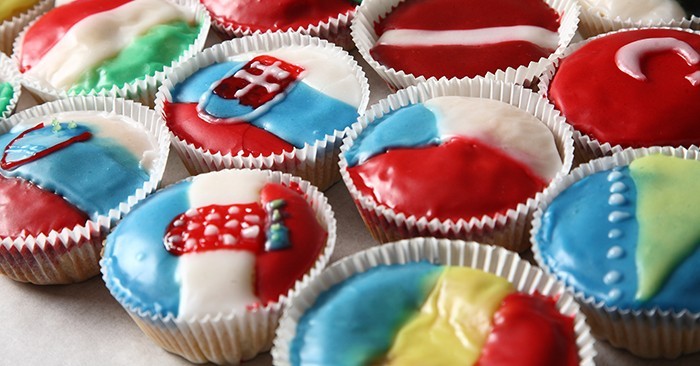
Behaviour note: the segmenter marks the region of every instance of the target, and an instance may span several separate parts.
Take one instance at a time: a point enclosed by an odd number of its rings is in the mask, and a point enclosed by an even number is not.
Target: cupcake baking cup
[[[457,221],[433,219],[429,220],[425,217],[410,216],[378,203],[371,197],[362,195],[353,182],[348,172],[348,161],[345,155],[366,127],[387,114],[407,106],[442,96],[459,96],[484,98],[504,102],[527,112],[543,122],[552,133],[563,164],[553,181],[569,172],[573,159],[573,141],[571,128],[552,105],[535,93],[518,85],[480,78],[467,80],[434,80],[419,84],[397,92],[371,106],[350,130],[341,147],[340,162],[340,171],[344,181],[367,227],[375,239],[382,243],[414,237],[429,236],[479,241],[498,245],[517,252],[527,250],[530,246],[527,235],[532,214],[540,198],[541,192],[514,207],[508,209],[506,213],[461,219]]]
[[[10,83],[12,87],[12,95],[6,102],[2,96],[0,96],[0,118],[8,118],[14,111],[17,105],[17,103],[21,95],[21,90],[20,77],[15,65],[14,64],[11,59],[3,54],[0,54],[0,84],[5,83]]]
[[[0,122],[0,130],[3,134],[25,119],[40,117],[62,112],[79,111],[107,112],[126,116],[144,125],[147,133],[154,137],[153,141],[157,144],[158,155],[153,164],[152,174],[144,184],[118,206],[110,210],[108,214],[98,216],[96,220],[88,220],[86,224],[34,236],[20,237],[2,237],[0,244],[0,272],[16,281],[38,284],[65,284],[83,281],[99,273],[99,260],[103,240],[111,228],[137,203],[155,190],[160,182],[164,172],[169,150],[169,139],[166,127],[153,111],[142,105],[131,101],[102,96],[80,96],[48,103],[28,109]]]
[[[319,296],[335,285],[357,274],[362,273],[381,265],[392,265],[426,261],[433,264],[468,267],[490,273],[505,278],[515,286],[518,292],[532,294],[536,292],[546,296],[558,297],[556,306],[562,314],[574,317],[574,325],[580,365],[595,365],[594,359],[596,352],[594,348],[595,340],[590,334],[590,329],[577,304],[561,283],[521,258],[517,254],[498,247],[470,242],[431,238],[415,238],[408,240],[404,240],[369,249],[344,258],[330,266],[293,296],[281,319],[272,350],[273,364],[280,366],[291,365],[290,354],[290,345],[296,334],[297,323],[307,310],[313,306]]]
[[[10,19],[4,21],[0,21],[0,51],[8,56],[12,54],[13,44],[16,39],[25,27],[36,18],[50,9],[53,8],[54,4],[53,0],[42,0],[28,10]]]
[[[659,27],[687,28],[694,29],[700,29],[700,18],[694,15],[681,19],[664,20],[662,19],[655,20],[651,19],[643,20],[635,20],[630,18],[624,19],[619,16],[612,18],[602,16],[597,7],[590,4],[586,4],[586,0],[580,0],[580,18],[579,31],[584,38],[592,37],[601,34],[628,28]]]
[[[153,106],[156,92],[169,73],[176,67],[202,50],[205,44],[211,24],[211,18],[205,8],[196,0],[166,0],[188,10],[200,27],[199,32],[195,40],[183,54],[162,70],[120,86],[115,84],[111,89],[102,89],[98,91],[84,91],[76,92],[57,88],[42,80],[21,73],[21,83],[28,91],[41,100],[46,101],[52,101],[78,95],[102,95],[123,98],[133,100],[148,106]],[[19,56],[22,51],[22,45],[24,37],[27,31],[38,19],[36,19],[23,30],[14,42],[12,58],[19,66]]]
[[[248,168],[277,170],[301,177],[324,190],[340,179],[337,165],[339,149],[348,128],[344,130],[337,130],[331,135],[326,135],[323,140],[318,140],[312,145],[307,144],[302,148],[298,148],[278,154],[256,156],[237,154],[224,154],[203,149],[171,133],[173,145],[190,173],[195,174],[231,168]],[[243,53],[257,51],[268,51],[287,46],[304,46],[321,48],[347,61],[362,89],[362,100],[357,110],[360,115],[366,108],[369,100],[369,84],[362,69],[346,51],[324,40],[295,32],[274,32],[255,35],[224,42],[207,49],[174,69],[164,82],[157,95],[156,111],[164,117],[164,103],[172,101],[172,91],[175,86],[186,79],[200,69],[215,63],[227,61],[231,56]]]
[[[683,354],[700,351],[700,314],[686,310],[679,311],[665,310],[658,307],[636,310],[607,305],[602,301],[577,289],[569,282],[550,269],[543,259],[536,236],[542,225],[542,213],[556,197],[573,184],[595,173],[627,165],[636,159],[647,156],[661,154],[685,159],[700,160],[700,151],[695,148],[652,147],[650,148],[626,149],[609,157],[605,157],[593,160],[576,168],[568,175],[561,178],[544,192],[538,208],[534,215],[531,233],[531,238],[535,260],[546,272],[562,280],[581,306],[581,310],[585,313],[593,334],[600,339],[606,340],[616,347],[623,348],[640,357],[649,358],[676,358]]]
[[[364,0],[358,9],[352,22],[351,29],[352,38],[360,53],[365,60],[392,89],[396,90],[428,80],[448,80],[447,76],[439,78],[412,74],[382,65],[371,56],[370,51],[378,39],[375,29],[375,23],[382,19],[404,0]],[[564,50],[575,36],[579,20],[578,18],[580,9],[578,3],[574,0],[544,0],[547,4],[561,15],[560,22],[558,48],[547,58],[542,58],[538,61],[515,68],[510,67],[504,70],[500,70],[477,76],[507,82],[528,86],[533,82],[556,57],[556,55]],[[468,76],[460,79],[469,79]]]
[[[336,220],[326,197],[312,184],[297,177],[279,172],[264,171],[268,176],[268,182],[286,185],[297,184],[319,220],[328,234],[325,247],[311,269],[289,289],[286,295],[281,295],[278,301],[269,303],[265,306],[243,311],[232,310],[229,312],[186,319],[178,318],[171,313],[164,315],[140,308],[135,304],[129,302],[129,294],[114,288],[109,276],[110,268],[109,263],[103,259],[101,263],[103,278],[112,295],[126,310],[139,327],[157,344],[169,352],[177,354],[194,363],[212,362],[219,364],[237,364],[244,360],[250,359],[259,353],[270,349],[281,313],[290,298],[319,274],[329,261],[334,249],[336,238]],[[185,181],[191,181],[192,176]]]

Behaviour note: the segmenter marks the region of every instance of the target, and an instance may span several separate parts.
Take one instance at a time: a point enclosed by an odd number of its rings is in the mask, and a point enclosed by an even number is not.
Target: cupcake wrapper
[[[10,82],[13,88],[13,96],[5,110],[0,110],[0,118],[4,119],[9,117],[14,111],[17,105],[17,103],[21,95],[21,91],[20,76],[13,62],[8,57],[3,54],[0,54],[0,83],[5,82]]]
[[[439,80],[435,77],[427,77],[420,75],[416,75],[382,65],[370,55],[370,50],[378,39],[374,26],[376,22],[385,17],[392,9],[405,0],[364,0],[359,8],[351,26],[351,35],[361,55],[366,61],[390,87],[396,90],[428,80]],[[556,57],[556,55],[567,47],[576,33],[580,8],[576,0],[544,0],[547,4],[561,14],[559,32],[559,47],[547,58],[542,58],[529,64],[488,73],[480,76],[486,78],[529,86]],[[441,80],[448,80],[447,76],[438,79]],[[458,78],[449,78],[450,81]],[[460,79],[471,79],[467,77]]]
[[[190,319],[179,319],[170,314],[164,316],[140,309],[128,301],[127,294],[118,292],[111,288],[111,282],[107,277],[108,271],[104,262],[102,264],[103,279],[112,294],[127,311],[137,324],[153,341],[166,350],[179,355],[194,363],[213,362],[219,364],[236,364],[270,348],[282,309],[293,295],[319,274],[329,261],[334,249],[336,238],[336,220],[326,197],[314,186],[300,178],[279,172],[266,171],[270,182],[288,185],[296,182],[328,233],[328,237],[325,248],[311,269],[284,295],[280,296],[278,301],[257,309],[241,312],[220,313],[214,316]]]
[[[195,21],[200,25],[200,32],[192,45],[176,60],[172,62],[170,66],[166,66],[163,70],[128,83],[120,87],[115,85],[109,90],[76,93],[56,88],[41,80],[22,74],[22,85],[26,87],[31,94],[44,101],[52,101],[78,95],[101,95],[124,98],[134,100],[148,106],[153,106],[156,92],[169,73],[176,67],[202,50],[206,41],[211,23],[209,15],[205,8],[196,0],[168,0],[184,9],[188,9],[194,16]],[[37,19],[24,29],[16,39],[13,47],[14,51],[12,56],[16,64],[19,65],[19,56],[22,51],[22,45],[25,34]]]
[[[13,47],[13,43],[18,36],[29,23],[40,15],[46,12],[54,6],[54,0],[42,0],[27,11],[11,19],[4,21],[0,21],[0,51],[8,56],[12,54]]]
[[[424,261],[442,265],[463,266],[481,270],[505,278],[513,284],[518,291],[531,294],[537,292],[547,296],[560,296],[557,302],[557,306],[563,314],[575,317],[575,328],[580,360],[580,365],[593,365],[596,354],[594,347],[595,340],[591,335],[585,318],[571,295],[564,291],[564,286],[552,277],[520,258],[517,254],[498,247],[469,242],[430,238],[415,238],[385,245],[360,252],[343,259],[328,268],[293,297],[280,322],[272,351],[273,365],[284,366],[291,365],[289,347],[296,334],[296,325],[307,309],[313,305],[319,295],[335,285],[358,273],[364,272],[379,265],[390,265]]]
[[[163,175],[169,151],[169,138],[167,129],[164,124],[153,111],[135,102],[102,96],[86,96],[66,99],[41,105],[21,112],[6,120],[0,120],[0,132],[5,133],[13,126],[25,119],[44,116],[67,111],[99,111],[112,112],[129,117],[145,126],[147,133],[152,136],[158,147],[158,156],[153,165],[153,170],[149,180],[145,183],[115,209],[110,210],[108,214],[99,216],[83,225],[24,238],[0,237],[0,272],[15,280],[37,284],[58,284],[78,282],[96,275],[99,271],[98,261],[104,238],[109,231],[134,205],[156,189]]]
[[[344,181],[365,223],[375,239],[383,243],[418,236],[430,236],[474,240],[498,245],[514,251],[524,251],[530,247],[527,236],[532,213],[535,208],[542,192],[502,214],[466,219],[441,221],[437,219],[429,220],[424,217],[409,216],[377,203],[371,197],[363,196],[354,184],[347,170],[348,166],[344,153],[350,149],[356,139],[368,125],[386,114],[406,106],[437,97],[450,95],[487,98],[504,102],[526,111],[542,121],[551,130],[563,162],[562,167],[555,178],[565,175],[570,169],[573,158],[573,146],[572,131],[558,111],[543,98],[535,93],[520,86],[481,78],[467,80],[431,81],[404,89],[372,106],[358,122],[352,126],[341,148],[340,161],[340,170]]]
[[[586,314],[593,333],[596,337],[607,340],[616,347],[624,348],[638,356],[648,358],[675,358],[683,354],[700,351],[700,313],[693,313],[685,310],[678,312],[656,308],[645,310],[633,310],[607,306],[605,303],[587,295],[563,280],[580,304],[582,311]],[[531,233],[531,238],[535,260],[549,274],[559,277],[549,269],[543,259],[535,236],[541,227],[541,218],[548,205],[563,191],[571,185],[589,175],[616,167],[629,165],[633,160],[647,155],[662,154],[687,159],[700,160],[700,150],[693,148],[654,147],[650,148],[627,149],[608,157],[600,158],[580,166],[545,190],[539,207],[535,213]]]
[[[591,136],[582,133],[574,128],[573,134],[575,147],[575,152],[574,167],[599,157],[608,156],[620,152],[626,148],[619,145],[612,145],[607,142],[603,143]],[[549,65],[548,65],[540,78],[538,86],[538,92],[548,99],[548,89],[558,67],[562,61],[564,59],[591,41],[617,33],[638,30],[640,28],[632,28],[630,29],[623,29],[613,32],[607,34],[603,34],[571,45],[565,50]],[[700,34],[700,32],[687,29],[658,27],[664,29],[672,29]]]
[[[337,130],[331,135],[326,135],[324,140],[320,140],[312,145],[306,145],[302,148],[295,148],[291,151],[264,156],[238,155],[215,153],[201,148],[172,134],[173,145],[189,171],[194,174],[231,168],[248,168],[277,170],[299,176],[324,190],[340,179],[337,164],[340,146],[348,128],[342,131]],[[312,46],[327,50],[348,62],[354,71],[354,75],[362,89],[362,99],[357,113],[361,113],[366,109],[369,99],[369,84],[362,69],[347,52],[324,40],[294,32],[277,32],[260,34],[224,42],[208,49],[174,69],[157,94],[156,111],[163,116],[164,101],[172,102],[171,91],[175,85],[184,80],[198,70],[214,63],[226,61],[233,55],[254,51],[265,51],[287,46]]]

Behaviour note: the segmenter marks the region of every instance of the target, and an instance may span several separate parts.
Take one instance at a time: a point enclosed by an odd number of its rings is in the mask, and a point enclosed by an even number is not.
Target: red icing
[[[692,86],[684,76],[700,69],[700,65],[690,66],[680,57],[672,51],[653,54],[643,59],[642,70],[648,81],[639,81],[619,70],[615,63],[615,54],[620,47],[639,39],[657,37],[672,37],[682,40],[700,52],[700,36],[692,33],[670,30],[642,30],[615,34],[590,42],[563,60],[550,86],[549,97],[576,129],[601,141],[625,147],[640,147],[658,145],[687,146],[700,143],[700,86]],[[591,65],[595,65],[595,71],[591,72]]]
[[[357,5],[351,0],[259,0],[255,1],[243,0],[200,0],[209,10],[214,20],[230,26],[247,28],[252,31],[259,30],[263,31],[304,27],[322,22],[348,12]]]
[[[13,139],[7,144],[0,160],[0,168],[7,170],[12,169],[16,167],[36,160],[70,145],[73,143],[90,139],[92,135],[91,133],[87,131],[52,146],[50,146],[38,151],[26,158],[19,160],[7,162],[7,153],[12,147],[15,142],[21,140],[26,135],[34,131],[45,127],[44,123],[41,123],[33,127],[22,132]]]
[[[478,366],[516,365],[525,366],[574,366],[579,364],[573,318],[562,315],[557,309],[553,299],[536,294],[532,295],[515,293],[507,296],[494,316],[492,330],[476,364]]]
[[[48,234],[52,230],[59,231],[66,227],[71,229],[77,225],[85,225],[88,220],[87,215],[59,196],[44,190],[28,182],[18,178],[7,178],[0,175],[0,237],[24,237],[28,235]]]
[[[559,15],[542,0],[408,0],[402,3],[375,27],[378,36],[391,29],[442,30],[463,29],[475,29],[491,27],[521,25],[534,25],[556,32],[559,26]],[[547,57],[552,51],[527,42],[518,41],[478,46],[462,46],[402,47],[381,45],[373,47],[370,51],[372,56],[381,64],[416,75],[458,77],[482,75],[501,69],[526,65],[543,57]],[[454,9],[464,9],[464,11],[454,11]]]
[[[477,141],[461,137],[456,137],[438,146],[410,149],[395,149],[373,157],[359,165],[347,169],[355,185],[363,195],[371,197],[377,202],[406,214],[421,217],[456,220],[462,218],[468,220],[473,217],[503,213],[532,197],[546,186],[545,182],[531,172],[528,168],[501,152]]]
[[[199,147],[209,151],[235,155],[241,152],[245,155],[251,155],[255,156],[264,155],[279,154],[285,151],[292,151],[295,147],[273,134],[248,123],[213,124],[201,119],[197,111],[197,103],[166,103],[164,107],[165,118],[169,129],[178,137]]]
[[[131,1],[132,0],[77,0],[73,2],[53,9],[40,18],[36,23],[29,28],[22,43],[22,51],[20,55],[20,68],[22,72],[28,71],[32,66],[36,65],[43,56],[77,23],[88,16],[113,9]]]

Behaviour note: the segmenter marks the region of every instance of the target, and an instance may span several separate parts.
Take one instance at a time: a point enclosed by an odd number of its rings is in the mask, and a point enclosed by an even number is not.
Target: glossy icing
[[[8,82],[2,82],[0,85],[0,114],[6,111],[14,95],[14,92],[12,84]]]
[[[59,150],[72,144],[90,139],[92,135],[88,128],[74,124],[56,122],[52,124],[42,123],[23,131],[7,144],[2,154],[0,161],[0,167],[6,170],[10,170],[18,166],[34,161]]]
[[[388,30],[381,35],[376,43],[380,45],[409,47],[414,46],[475,46],[496,44],[506,42],[528,42],[545,49],[557,49],[559,37],[557,32],[534,26],[519,25],[517,26],[509,26],[463,30],[418,30],[396,29]]]
[[[0,22],[8,20],[29,9],[33,6],[39,2],[39,0],[3,0],[0,4]]]
[[[691,56],[700,50],[700,35],[688,32],[665,29],[650,29],[616,33],[589,42],[562,61],[549,87],[548,97],[576,129],[600,141],[625,147],[659,146],[663,145],[686,146],[700,143],[700,85],[693,81],[700,67]],[[643,73],[629,69],[629,73],[622,71],[615,60],[619,58],[624,59],[623,65],[634,65],[638,62]],[[672,44],[680,46],[691,62],[668,45],[668,38],[677,39]],[[596,73],[590,73],[590,64],[596,64]],[[644,80],[633,77],[629,74],[644,75]],[[658,42],[666,43],[665,47],[657,48]],[[633,50],[632,55],[624,50]],[[666,123],[671,119],[675,123]],[[635,55],[643,57],[627,57]]]
[[[687,15],[684,10],[678,2],[674,0],[582,0],[583,5],[595,9],[595,12],[602,17],[613,19],[619,17],[624,20],[630,18],[634,20],[663,20],[682,19]]]
[[[677,39],[669,37],[651,38],[639,40],[626,45],[620,48],[615,55],[615,60],[616,64],[621,71],[640,81],[646,81],[648,80],[642,69],[642,63],[644,58],[649,57],[655,53],[669,51],[674,52],[680,57],[685,60],[689,66],[694,66],[700,63],[700,54],[688,44]],[[697,86],[700,81],[697,75],[700,71],[684,76],[693,86]]]
[[[565,281],[586,294],[604,302],[608,305],[634,309],[659,307],[665,309],[700,311],[700,298],[692,289],[698,286],[698,264],[700,252],[694,249],[698,241],[693,238],[697,225],[692,224],[694,215],[685,216],[693,200],[688,199],[688,178],[697,175],[700,164],[694,161],[677,162],[678,158],[664,157],[647,157],[635,160],[634,165],[596,173],[576,182],[556,197],[543,214],[542,225],[536,237],[544,261],[549,268]],[[655,205],[663,201],[663,211]],[[665,189],[659,185],[672,184]]]
[[[455,31],[478,36],[466,42],[445,42],[438,38],[421,38],[410,40],[406,45],[396,46],[378,43],[370,50],[371,56],[382,65],[416,75],[456,77],[475,76],[528,64],[547,56],[557,48],[558,38],[553,38],[559,26],[559,15],[542,0],[513,1],[501,0],[490,1],[480,0],[408,0],[401,3],[383,19],[375,25],[375,30],[380,39],[388,32],[400,31],[417,32],[426,31],[443,35],[445,31]],[[544,37],[534,37],[517,32],[500,32],[511,27],[526,26],[530,29],[536,29]],[[455,12],[456,8],[469,9],[469,11]],[[500,31],[498,38],[493,31]]]

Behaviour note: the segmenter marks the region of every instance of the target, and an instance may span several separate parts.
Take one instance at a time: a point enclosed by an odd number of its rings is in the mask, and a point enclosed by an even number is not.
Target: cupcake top
[[[259,51],[231,56],[226,61],[204,66],[171,89],[171,97],[163,106],[166,123],[175,136],[202,149],[215,153],[238,155],[265,155],[276,154],[314,144],[337,131],[341,131],[357,120],[359,110],[366,102],[367,96],[363,94],[363,87],[356,73],[357,66],[349,61],[349,56],[343,57],[332,47],[320,47],[316,45],[288,46],[268,51]]]
[[[207,315],[227,314],[276,302],[294,286],[295,282],[311,269],[326,244],[328,233],[295,183],[288,185],[272,183],[267,172],[242,170],[226,170],[197,176],[157,192],[134,209],[107,238],[102,266],[105,280],[113,295],[128,309],[163,317],[172,316],[178,319],[202,318]]]
[[[689,31],[669,29],[643,29],[619,32],[599,37],[587,42],[564,58],[558,67],[549,86],[548,96],[575,129],[601,142],[624,147],[671,146],[687,146],[700,144],[700,34]],[[590,65],[596,65],[596,71],[592,74]]]
[[[507,364],[530,365],[578,365],[579,361],[572,317],[561,315],[553,299],[536,294],[531,295],[517,292],[512,284],[502,277],[471,268],[442,266],[420,262],[398,265],[380,265],[350,277],[319,295],[315,302],[300,318],[290,348],[291,365],[366,365],[387,363],[398,365],[438,364],[447,365],[486,365]]]
[[[78,0],[52,9],[30,26],[25,32],[16,55],[22,72],[43,86],[54,88],[76,94],[105,90],[124,85],[155,74],[181,57],[197,38],[201,27],[194,22],[192,12],[165,0]]]
[[[407,0],[399,3],[389,14],[376,22],[374,29],[378,38],[370,51],[371,56],[384,66],[418,76],[431,77],[472,77],[510,68],[516,68],[547,57],[558,48],[559,42],[558,32],[560,15],[543,0]]]
[[[396,110],[369,125],[343,154],[351,181],[362,195],[405,215],[455,221],[503,213],[532,198],[547,185],[562,168],[562,161],[552,131],[541,121],[529,113],[503,102],[489,99],[452,96],[434,98]]]
[[[14,96],[14,91],[12,83],[8,81],[4,81],[0,80],[0,115],[4,115],[4,114],[8,109]]]
[[[37,4],[41,0],[3,0],[0,4],[0,23],[7,21],[28,10]]]
[[[685,18],[687,13],[683,6],[676,0],[580,0],[583,7],[603,18],[613,19],[618,18],[625,20],[630,19],[634,21],[639,20],[655,20],[666,21]],[[690,6],[688,15],[693,11],[692,6]]]
[[[571,178],[544,210],[539,228],[533,238],[540,253],[542,263],[553,273],[575,289],[610,307],[625,309],[651,309],[700,311],[700,296],[696,290],[700,284],[699,267],[700,251],[696,250],[700,241],[700,217],[698,213],[697,183],[700,178],[700,161],[662,155],[650,155],[636,159],[627,165],[596,171],[580,179]]]
[[[87,219],[94,220],[115,210],[148,181],[158,154],[155,142],[142,126],[130,118],[112,113],[80,111],[59,113],[25,120],[0,137],[0,150],[2,154],[0,161],[0,237],[19,237],[34,236],[86,224]]]

